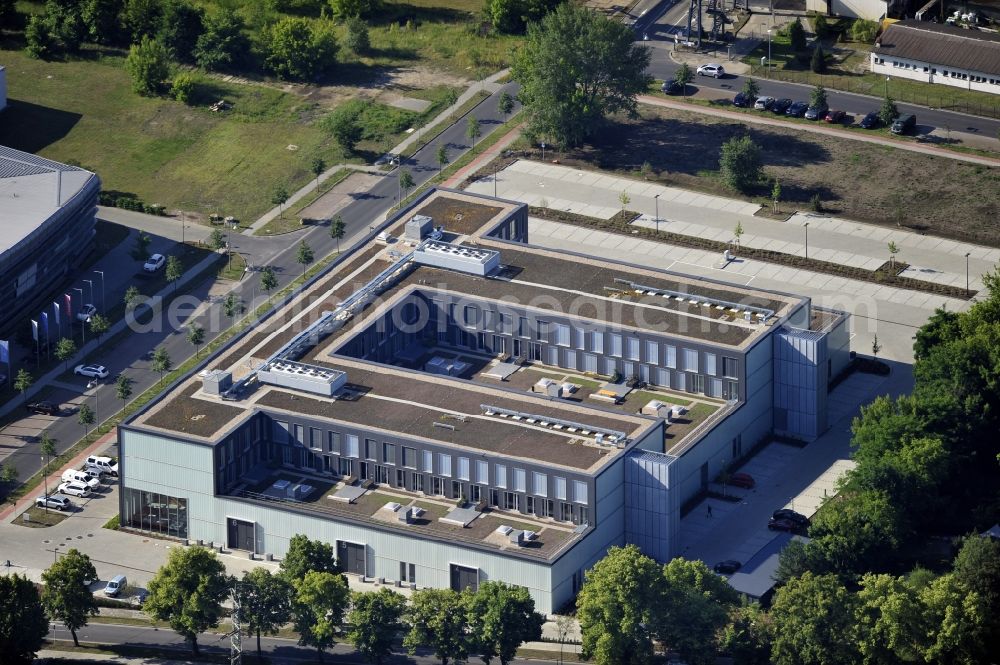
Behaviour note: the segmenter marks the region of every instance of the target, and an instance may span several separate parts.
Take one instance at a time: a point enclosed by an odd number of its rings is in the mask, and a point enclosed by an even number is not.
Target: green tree
[[[325,160],[321,157],[315,157],[310,164],[310,170],[315,177],[317,186],[319,185],[319,179],[327,167]]]
[[[863,19],[856,19],[851,25],[850,32],[852,41],[867,43],[873,43],[878,32],[879,27],[879,23],[875,21]]]
[[[170,77],[170,53],[159,40],[148,37],[142,37],[141,43],[131,45],[125,63],[125,68],[131,78],[133,91],[144,96],[155,96],[162,92],[166,82]]]
[[[133,391],[132,387],[134,380],[124,374],[120,374],[117,378],[115,384],[116,397],[123,402],[122,418],[124,418],[127,402]]]
[[[778,209],[778,205],[782,192],[780,183],[776,178],[772,188],[771,196],[773,207],[773,213],[777,213]]]
[[[505,124],[514,107],[514,99],[507,91],[503,91],[498,99],[498,104],[497,108],[499,113],[503,116]]]
[[[79,646],[77,631],[87,625],[89,616],[94,616],[99,613],[94,595],[84,582],[97,579],[97,572],[89,557],[73,547],[41,574],[45,586],[42,595],[42,602],[48,615],[55,621],[62,622],[71,633],[75,645]]]
[[[183,274],[183,264],[177,256],[171,255],[167,257],[165,269],[165,280],[169,283],[174,285],[174,290],[176,291],[178,283]]]
[[[688,84],[690,84],[694,77],[694,73],[688,64],[685,62],[679,66],[674,75],[674,80],[682,86],[682,90],[685,96],[686,94],[686,88]]]
[[[523,33],[529,24],[538,20],[558,5],[560,0],[489,0],[484,9],[484,15],[494,32],[509,34]]]
[[[441,665],[447,665],[450,660],[460,661],[466,658],[469,646],[468,642],[466,616],[463,610],[462,596],[456,591],[449,589],[433,589],[429,588],[420,590],[412,594],[408,611],[406,615],[410,629],[402,642],[412,656],[418,648],[429,648],[441,661]]]
[[[163,380],[163,376],[172,369],[172,360],[166,348],[161,346],[156,348],[153,353],[150,366],[151,370],[159,374],[161,385]]]
[[[916,362],[926,359],[932,349],[940,345],[957,339],[961,333],[958,313],[939,307],[923,326],[917,330],[913,347]]]
[[[123,41],[122,28],[119,18],[122,3],[121,0],[82,0],[79,6],[80,16],[86,28],[89,41],[101,44],[115,44]]]
[[[829,27],[826,18],[823,14],[815,14],[813,20],[813,32],[818,39],[822,39],[828,36],[829,32]]]
[[[172,548],[166,563],[148,584],[148,595],[143,608],[151,618],[168,622],[171,628],[191,644],[194,657],[199,655],[198,635],[210,628],[217,626],[223,612],[221,601],[227,596],[229,585],[224,566],[213,552],[201,547]]]
[[[90,317],[87,323],[92,334],[99,340],[103,334],[109,330],[110,326],[110,321],[104,316],[96,313]]]
[[[362,138],[362,128],[358,121],[358,112],[355,107],[348,105],[342,105],[326,116],[321,123],[322,127],[328,131],[345,151],[353,152],[356,145]]]
[[[261,43],[265,66],[279,78],[297,80],[312,81],[331,70],[336,63],[336,56],[338,47],[333,28],[326,21],[314,22],[304,18],[286,17],[267,27],[261,32]]]
[[[755,102],[759,95],[759,86],[753,78],[749,76],[745,78],[742,90],[743,94],[748,98],[751,106]]]
[[[360,16],[352,16],[346,20],[346,30],[345,43],[348,48],[356,54],[365,54],[370,50],[371,46],[369,31],[367,24]]]
[[[289,194],[284,185],[278,185],[275,190],[272,196],[271,203],[279,207],[279,218],[283,217],[283,207],[289,198]]]
[[[126,311],[131,311],[135,306],[141,296],[139,289],[135,285],[130,285],[126,290],[123,300],[125,305]]]
[[[193,62],[197,42],[204,31],[204,11],[199,7],[194,6],[187,0],[166,0],[162,5],[162,14],[158,33],[158,37],[174,57],[184,62]]]
[[[769,615],[757,603],[743,605],[732,610],[729,623],[723,628],[719,635],[719,650],[731,656],[735,665],[770,665],[771,659],[773,624]]]
[[[341,20],[353,17],[367,16],[372,14],[382,6],[381,0],[329,0],[329,4],[334,17]]]
[[[15,0],[0,0],[0,29],[13,28],[17,22],[18,18],[18,14]]]
[[[197,64],[207,70],[221,70],[236,65],[244,59],[249,51],[249,44],[243,33],[244,23],[234,9],[223,8],[207,16],[204,20],[204,31],[197,39],[193,55]]]
[[[35,378],[25,368],[21,368],[15,377],[13,385],[16,391],[20,392],[25,403],[27,398],[26,393],[33,383]]]
[[[78,413],[78,423],[85,427],[85,437],[89,435],[89,427],[95,423],[96,415],[93,409],[87,404],[85,403],[80,406]]]
[[[48,475],[50,460],[58,454],[56,446],[58,440],[52,439],[47,432],[43,431],[40,436],[39,441],[39,452],[45,459],[45,464],[43,468],[43,474]]]
[[[946,574],[934,580],[920,592],[920,598],[926,608],[929,629],[923,657],[926,662],[961,665],[976,665],[990,661],[995,654],[996,633],[990,634],[987,630],[988,625],[995,624],[996,618],[987,616],[987,606],[981,596],[964,585],[952,574]]]
[[[443,166],[449,163],[446,146],[442,143],[439,143],[436,151],[436,159],[439,166],[439,177],[441,177],[443,172]]]
[[[307,266],[311,264],[314,260],[314,254],[312,249],[304,240],[301,240],[297,250],[296,258],[296,262],[302,265],[302,276],[304,276]]]
[[[623,547],[611,547],[606,556],[585,573],[585,582],[577,598],[577,616],[582,636],[582,652],[585,658],[592,659],[599,665],[630,665],[649,662],[653,653],[651,629],[659,616],[667,583],[661,568],[634,545]]]
[[[196,350],[196,359],[200,352],[200,346],[205,342],[205,332],[203,328],[195,323],[192,323],[188,325],[186,337],[188,342],[194,346]]]
[[[311,571],[335,574],[340,573],[332,545],[318,540],[311,540],[303,534],[297,534],[290,539],[288,550],[280,565],[280,576],[291,584],[303,579],[307,573]]]
[[[149,258],[150,254],[148,249],[152,239],[145,231],[139,231],[136,237],[134,249],[129,253],[136,261],[144,261]]]
[[[467,119],[466,133],[466,137],[470,139],[473,153],[475,153],[475,149],[476,139],[481,136],[481,130],[479,120],[470,114]]]
[[[55,354],[58,360],[63,361],[65,364],[64,369],[68,369],[68,362],[77,353],[77,347],[75,341],[69,338],[62,337],[57,343],[55,349]]]
[[[132,43],[138,43],[144,38],[150,38],[157,34],[161,25],[162,11],[163,5],[161,0],[125,0],[122,9],[120,16],[123,26]]]
[[[909,537],[909,528],[905,515],[899,505],[884,491],[867,490],[842,493],[831,501],[831,508],[817,513],[809,532],[812,539],[807,546],[811,559],[820,570],[834,572],[845,575],[859,575],[867,571],[884,567],[898,553]]]
[[[626,209],[631,200],[626,190],[623,190],[619,195],[618,199],[621,204],[622,208],[621,217],[622,222],[624,223],[626,214]]]
[[[285,580],[266,569],[258,567],[250,571],[244,571],[242,579],[235,583],[236,595],[240,602],[241,612],[247,634],[256,638],[258,660],[262,658],[261,635],[274,635],[291,620],[293,587]]]
[[[636,114],[636,95],[646,92],[650,80],[645,72],[650,62],[649,50],[634,44],[634,34],[629,26],[574,3],[562,3],[539,22],[530,24],[526,42],[515,54],[511,74],[522,86],[519,96],[526,114],[530,133],[554,138],[556,143],[564,147],[574,147],[589,139],[603,126],[606,116],[617,113]]]
[[[386,588],[382,588],[375,592],[351,594],[352,600],[352,608],[348,616],[348,624],[352,627],[346,637],[366,661],[375,665],[380,665],[391,653],[396,634],[405,629],[405,625],[402,620],[407,606],[405,597]]]
[[[779,553],[778,566],[773,576],[776,582],[783,584],[794,578],[798,577],[807,571],[817,572],[820,567],[813,559],[812,552],[802,540],[790,540]]]
[[[812,54],[810,64],[810,68],[812,72],[821,74],[825,72],[826,68],[825,54],[820,44],[817,43]]]
[[[176,101],[187,104],[192,100],[197,84],[197,76],[188,72],[180,72],[174,76],[171,82],[170,95]]]
[[[57,43],[51,32],[51,27],[43,14],[34,14],[29,17],[24,33],[26,45],[25,49],[28,56],[36,59],[49,60],[55,55],[58,47]]]
[[[233,293],[229,293],[223,301],[222,306],[224,314],[231,319],[231,325],[235,324],[235,317],[243,312],[243,304],[240,297]]]
[[[887,246],[887,248],[890,254],[890,267],[893,268],[895,267],[895,260],[896,254],[898,254],[900,250],[899,246],[893,241],[890,241]]]
[[[412,175],[408,169],[400,169],[398,179],[398,185],[401,192],[399,204],[401,206],[407,195],[409,190],[415,185]]]
[[[302,579],[295,582],[295,599],[293,605],[293,615],[295,630],[300,634],[299,645],[316,647],[321,662],[323,651],[334,645],[336,635],[350,601],[350,592],[344,576],[327,572],[309,571]]]
[[[337,215],[331,219],[330,226],[330,236],[337,241],[337,252],[340,253],[340,241],[346,236],[346,226],[341,216]]]
[[[791,50],[795,52],[803,52],[806,48],[806,38],[805,31],[800,18],[797,17],[788,27],[788,34]]]
[[[226,241],[225,234],[219,229],[217,228],[212,230],[207,240],[207,244],[212,250],[217,251],[225,247],[226,245]]]
[[[42,647],[49,628],[48,620],[35,584],[25,576],[18,574],[0,576],[0,617],[4,617],[0,624],[0,650],[5,662],[14,665],[29,665],[34,659],[36,654]]]
[[[984,608],[985,629],[988,635],[1000,636],[1000,540],[971,535],[965,539],[953,564],[953,576],[957,582],[979,596]]]
[[[855,631],[855,616],[857,600],[833,575],[817,575],[807,572],[778,589],[774,597],[771,612],[774,628],[772,660],[776,665],[797,665],[805,663],[820,665],[838,665],[859,661]]]
[[[544,616],[535,611],[534,601],[525,587],[509,585],[498,581],[487,581],[480,584],[476,592],[464,597],[469,631],[474,641],[475,648],[488,664],[488,657],[498,657],[502,665],[508,665],[514,658],[519,647],[525,642],[540,640],[541,628],[545,620]]]
[[[62,53],[77,53],[87,34],[87,28],[81,17],[78,5],[74,2],[62,2],[58,0],[48,0],[45,4],[43,19],[52,42],[53,50]]]
[[[906,580],[888,575],[865,574],[860,581],[861,588],[857,595],[856,620],[858,635],[858,644],[864,664],[870,664],[919,662],[926,647],[923,643],[928,630],[925,610],[916,590]]]
[[[889,126],[900,114],[893,99],[890,97],[886,96],[883,100],[878,113],[879,120],[884,125]]]
[[[740,137],[734,137],[725,142],[722,147],[720,159],[720,174],[726,185],[741,192],[746,193],[762,179],[763,172],[759,147],[747,133]]]
[[[816,85],[810,93],[810,106],[817,107],[827,105],[827,94],[824,87],[821,85]]]
[[[19,474],[16,467],[4,464],[0,464],[0,483],[11,485],[16,482]]]
[[[725,580],[715,574],[702,562],[675,558],[663,567],[663,574],[666,584],[653,625],[655,634],[673,650],[677,651],[686,661],[695,665],[709,665],[715,662],[716,634],[727,624],[729,612],[737,604],[737,594]]]
[[[265,266],[261,272],[261,287],[265,292],[269,294],[271,290],[272,290],[278,286],[278,281],[273,267],[269,266]]]

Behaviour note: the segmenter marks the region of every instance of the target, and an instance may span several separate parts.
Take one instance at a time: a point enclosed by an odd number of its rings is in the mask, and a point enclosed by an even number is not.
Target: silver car
[[[725,75],[723,65],[712,63],[697,67],[697,74],[701,76],[711,76],[717,79]]]

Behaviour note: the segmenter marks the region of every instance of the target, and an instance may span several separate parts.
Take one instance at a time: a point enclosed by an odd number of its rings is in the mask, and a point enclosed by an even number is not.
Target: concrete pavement
[[[888,260],[887,243],[891,239],[902,248],[899,258],[913,264],[920,277],[934,276],[937,281],[964,287],[966,254],[968,251],[971,288],[980,288],[980,276],[1000,262],[1000,250],[961,243],[846,220],[798,215],[786,223],[752,215],[758,206],[734,199],[704,195],[611,175],[521,159],[499,173],[496,185],[499,196],[531,204],[606,218],[621,211],[618,195],[625,190],[630,196],[629,208],[645,215],[641,223],[654,225],[658,207],[661,228],[692,236],[731,241],[736,223],[744,227],[743,242],[800,255],[805,253],[805,221],[809,221],[809,256],[870,267]],[[867,354],[877,333],[885,358],[912,363],[912,336],[938,306],[958,311],[968,307],[968,301],[787,267],[755,260],[737,260],[723,266],[719,253],[674,246],[568,224],[531,218],[528,225],[533,244],[590,252],[597,248],[604,257],[780,291],[791,290],[812,297],[817,305],[854,312],[852,348]],[[468,186],[471,192],[493,194],[494,183],[491,174]]]

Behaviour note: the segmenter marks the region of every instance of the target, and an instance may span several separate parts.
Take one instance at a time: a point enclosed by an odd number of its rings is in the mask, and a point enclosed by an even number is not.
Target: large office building
[[[56,296],[54,292],[92,250],[100,179],[95,174],[80,168],[63,164],[0,145],[0,279],[0,299],[5,305],[2,329],[34,316]]]
[[[330,542],[346,572],[401,585],[464,588],[492,579],[527,586],[541,611],[553,612],[573,598],[587,570],[612,546],[632,542],[661,561],[677,555],[680,508],[760,441],[776,433],[809,441],[825,430],[827,385],[849,362],[847,315],[814,307],[808,298],[733,285],[531,246],[526,205],[439,188],[431,191],[378,228],[396,238],[388,244],[363,243],[352,249],[261,326],[246,334],[119,429],[122,524],[129,528],[281,558],[295,533]]]

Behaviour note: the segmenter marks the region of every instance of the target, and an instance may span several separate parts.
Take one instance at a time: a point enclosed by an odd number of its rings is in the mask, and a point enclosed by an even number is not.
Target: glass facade
[[[187,500],[166,495],[132,489],[126,487],[121,489],[123,494],[123,507],[121,518],[123,526],[177,538],[187,538],[188,528]]]

